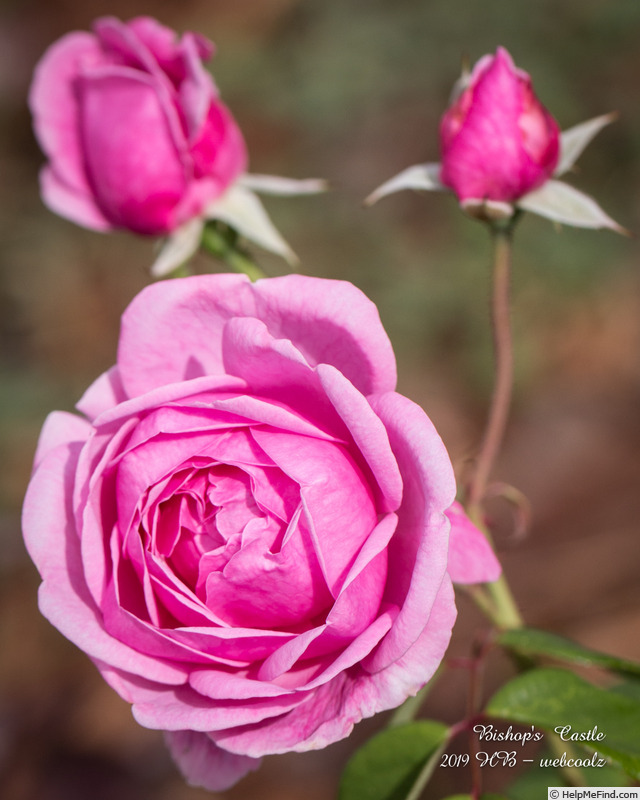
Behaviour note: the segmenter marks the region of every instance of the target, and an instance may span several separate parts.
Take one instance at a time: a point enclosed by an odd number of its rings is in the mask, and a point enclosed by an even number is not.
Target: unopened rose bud
[[[463,90],[443,117],[440,128],[442,157],[441,182],[455,192],[461,202],[485,200],[511,203],[541,185],[551,177],[558,163],[560,134],[557,123],[535,96],[528,73],[516,68],[508,52],[500,46],[495,56],[484,56],[475,66]]]
[[[594,199],[556,178],[570,170],[584,149],[598,132],[616,118],[616,114],[607,114],[588,120],[560,133],[557,123],[536,97],[528,74],[515,67],[508,52],[500,46],[494,56],[486,55],[478,61],[470,75],[463,75],[455,85],[452,103],[442,119],[440,130],[442,163],[429,162],[411,166],[382,184],[367,197],[364,204],[369,205],[388,195],[405,189],[454,192],[468,215],[493,224],[512,219],[517,209],[537,214],[561,224],[593,229],[606,228],[626,234],[625,230],[601,209]]]

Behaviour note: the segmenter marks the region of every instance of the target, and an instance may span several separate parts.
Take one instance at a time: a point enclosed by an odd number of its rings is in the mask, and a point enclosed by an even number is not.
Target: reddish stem
[[[511,228],[493,228],[494,248],[493,290],[492,297],[492,323],[495,365],[495,379],[487,425],[473,475],[470,482],[468,493],[469,511],[472,517],[480,519],[482,503],[494,463],[503,439],[510,407],[513,379],[513,351],[510,316]]]

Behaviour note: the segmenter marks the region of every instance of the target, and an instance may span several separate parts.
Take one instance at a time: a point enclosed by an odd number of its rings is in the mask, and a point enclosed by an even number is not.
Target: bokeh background
[[[485,229],[461,216],[452,197],[401,193],[365,212],[361,200],[376,186],[408,165],[438,158],[437,125],[464,54],[473,61],[502,43],[533,77],[540,97],[564,128],[613,109],[621,115],[586,151],[572,183],[595,196],[612,216],[632,231],[640,232],[640,4],[635,0],[330,0],[89,0],[3,0],[0,6],[0,600],[0,795],[7,800],[199,800],[212,795],[185,786],[164,751],[161,734],[137,727],[126,705],[102,682],[89,660],[39,617],[36,604],[37,575],[21,543],[19,513],[39,429],[49,409],[70,409],[90,381],[114,360],[120,313],[147,281],[155,244],[124,234],[103,235],[85,231],[49,213],[38,199],[37,174],[43,159],[32,136],[26,98],[33,67],[46,46],[69,30],[88,28],[94,16],[151,14],[178,30],[196,29],[218,42],[213,74],[248,139],[252,171],[329,179],[335,191],[320,197],[266,200],[272,217],[301,257],[304,273],[353,281],[376,302],[399,357],[400,390],[422,404],[437,426],[461,472],[480,439],[491,383],[491,353],[487,314],[490,250]],[[515,537],[508,508],[495,502],[499,549],[527,621],[623,656],[640,659],[640,253],[638,241],[608,233],[555,228],[539,218],[526,218],[518,230],[513,287],[517,374],[514,409],[496,477],[517,487],[532,501],[533,523],[527,537]],[[335,795],[338,774],[352,750],[382,724],[383,719],[363,722],[350,740],[316,753],[268,758],[262,770],[222,796],[230,799],[327,800]],[[454,671],[427,704],[425,712],[453,722],[464,713],[466,677]],[[481,618],[463,597],[451,654],[466,655]],[[430,797],[468,789],[468,775],[451,769],[426,794]],[[493,660],[486,679],[487,694],[507,673],[507,664]],[[285,266],[257,252],[269,274],[283,274]],[[494,770],[489,785],[499,786],[506,776]]]

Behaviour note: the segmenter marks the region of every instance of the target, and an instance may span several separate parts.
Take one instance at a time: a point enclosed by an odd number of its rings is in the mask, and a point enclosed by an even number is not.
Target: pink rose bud
[[[511,202],[545,183],[553,174],[559,159],[559,129],[557,123],[535,96],[528,73],[516,68],[508,52],[503,48],[498,48],[496,55],[483,57],[475,66],[464,89],[443,117],[440,128],[442,156],[441,182],[453,190],[461,201],[486,199],[501,202]]]
[[[110,16],[96,20],[92,32],[71,32],[49,48],[37,66],[29,98],[36,135],[49,160],[41,175],[42,196],[50,209],[83,226],[99,230],[123,227],[142,234],[165,234],[201,213],[206,206],[218,198],[247,166],[244,140],[228,109],[219,101],[217,89],[202,63],[212,55],[213,44],[199,35],[187,32],[177,41],[175,33],[151,18],[140,17],[124,23]]]

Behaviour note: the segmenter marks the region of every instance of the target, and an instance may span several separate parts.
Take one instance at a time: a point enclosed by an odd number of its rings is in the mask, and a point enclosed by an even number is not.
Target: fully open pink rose
[[[485,56],[476,64],[465,88],[443,117],[440,128],[442,157],[440,181],[455,192],[460,200],[512,202],[541,185],[551,177],[557,165],[559,156],[559,126],[533,93],[529,74],[515,67],[508,51],[499,47],[495,56]]]
[[[501,570],[484,539],[454,503],[455,483],[448,455],[431,422],[418,406],[395,392],[396,370],[393,352],[374,305],[350,283],[294,276],[251,282],[239,275],[207,275],[159,283],[146,288],[124,313],[117,365],[93,383],[78,405],[85,418],[56,411],[44,425],[23,513],[27,547],[43,578],[39,599],[42,613],[91,657],[106,680],[128,702],[141,725],[166,730],[170,750],[190,782],[218,790],[230,785],[267,754],[320,748],[347,735],[358,720],[402,703],[431,677],[446,649],[456,614],[451,581],[493,581]]]
[[[108,17],[95,21],[92,33],[72,32],[51,46],[37,66],[30,96],[36,134],[49,160],[41,175],[42,196],[50,209],[88,228],[103,230],[118,227],[144,234],[164,234],[201,213],[205,206],[220,195],[246,166],[246,153],[241,133],[226,107],[219,101],[214,83],[202,63],[210,57],[214,46],[202,36],[186,32],[178,42],[174,33],[151,18],[139,17],[127,23]]]

